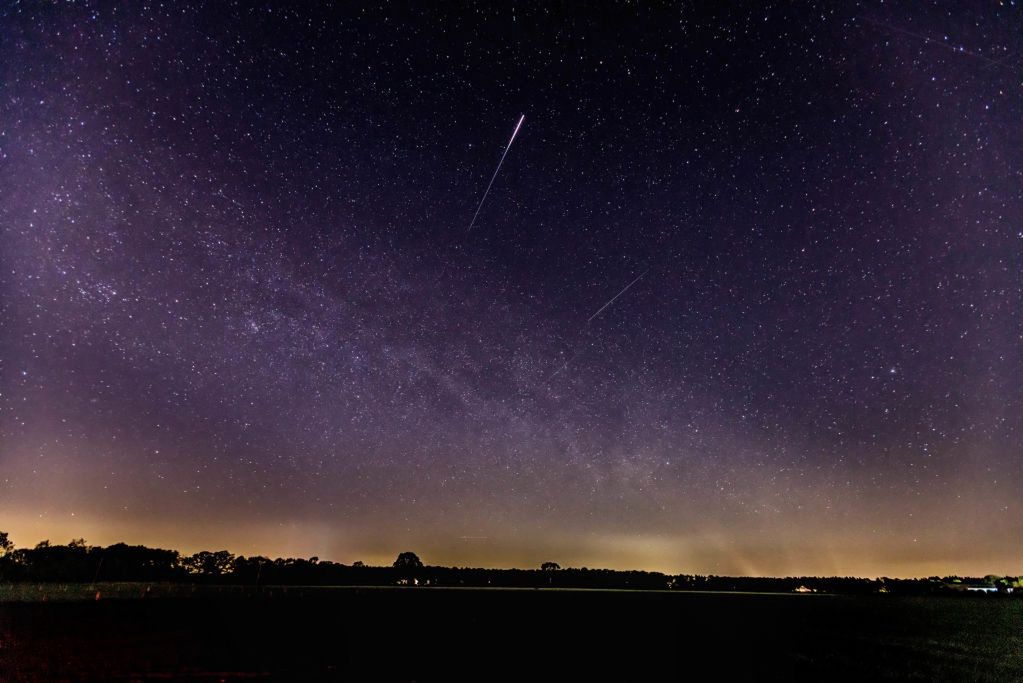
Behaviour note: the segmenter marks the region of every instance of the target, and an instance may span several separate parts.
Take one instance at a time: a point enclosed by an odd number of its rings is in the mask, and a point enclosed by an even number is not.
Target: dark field
[[[145,585],[109,586],[103,600],[60,600],[62,596],[93,594],[92,589],[48,587],[51,598],[42,602],[35,586],[1,594],[19,601],[0,603],[0,680],[227,679],[269,678],[279,680],[561,680],[622,678],[627,680],[744,679],[857,680],[887,678],[926,680],[1023,680],[1023,601],[994,597],[852,597],[815,595],[723,594],[600,591],[348,588],[230,589],[205,588],[193,595],[189,587],[154,588],[145,599],[110,599],[108,595],[142,595]]]

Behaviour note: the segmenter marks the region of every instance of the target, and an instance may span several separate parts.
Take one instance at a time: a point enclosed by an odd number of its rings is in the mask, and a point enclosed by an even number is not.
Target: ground
[[[0,681],[148,679],[227,680],[261,678],[280,680],[560,680],[624,678],[630,680],[752,679],[854,680],[877,679],[943,680],[1023,680],[1023,601],[989,596],[912,598],[908,597],[601,591],[357,588],[277,588],[249,589],[124,585],[99,587],[100,599],[96,601],[93,587],[1,588],[0,627]]]

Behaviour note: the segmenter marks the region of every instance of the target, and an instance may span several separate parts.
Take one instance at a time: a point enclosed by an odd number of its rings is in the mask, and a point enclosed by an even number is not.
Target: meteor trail
[[[644,275],[650,272],[650,268],[636,275],[636,278],[624,286],[608,303],[603,306],[595,313],[586,319],[586,326],[597,316],[602,314],[606,309],[617,301],[619,297],[623,294]],[[572,357],[560,365],[558,369],[553,371],[548,375],[546,380],[549,381],[567,370],[572,363],[594,346],[592,340],[573,354]]]
[[[519,120],[495,170],[493,175],[484,193],[466,232],[467,234],[471,231],[484,203],[487,196],[494,182],[506,156],[524,120],[524,115],[521,115]]]
[[[627,285],[617,294],[586,320],[588,324],[590,322],[595,318],[601,314],[604,310],[610,306],[644,276],[649,272],[649,268],[648,268]]]
[[[958,54],[966,54],[988,62],[988,67],[994,66],[1004,61],[1007,57],[997,60],[991,58],[983,54],[952,45],[940,40],[874,19],[868,16],[863,16],[864,21],[879,27],[920,39],[927,43],[942,47]]]
[[[617,293],[613,298],[606,302],[603,306],[587,319],[586,324],[588,326],[590,322],[598,316],[624,294],[643,277],[649,272],[650,268],[649,267]],[[577,350],[575,354],[558,367],[557,369],[546,378],[548,382],[553,379],[567,369],[577,358],[594,345],[592,341]]]
[[[547,377],[547,381],[551,380],[569,367],[571,363],[575,361],[578,357],[588,349],[590,345],[586,345],[575,353],[571,358],[567,360],[555,371]]]

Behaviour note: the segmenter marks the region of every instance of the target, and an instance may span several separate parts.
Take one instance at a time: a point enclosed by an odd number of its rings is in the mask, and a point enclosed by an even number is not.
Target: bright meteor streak
[[[524,115],[521,115],[519,120],[507,145],[494,172],[466,232],[471,231],[478,216],[501,167],[506,156],[524,120]]]

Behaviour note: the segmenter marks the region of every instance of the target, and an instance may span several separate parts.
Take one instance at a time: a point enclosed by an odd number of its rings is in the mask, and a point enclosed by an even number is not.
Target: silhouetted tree
[[[561,568],[558,563],[552,561],[548,561],[541,564],[540,568],[542,573],[546,575],[546,582],[548,586],[552,586],[554,579],[553,572],[560,570]]]
[[[418,585],[418,579],[417,574],[423,569],[423,563],[414,552],[406,551],[399,554],[393,564],[394,569],[397,570],[397,575],[399,583],[403,583],[409,585]]]
[[[82,539],[77,539],[64,546],[51,544],[47,541],[40,542],[34,549],[24,549],[13,551],[12,558],[30,580],[70,582],[90,580],[95,571],[96,558],[91,556],[91,550]]]
[[[234,555],[225,550],[215,552],[203,551],[183,559],[182,563],[190,573],[208,576],[221,576],[229,572],[235,560]]]
[[[421,569],[424,565],[418,556],[414,552],[406,551],[399,554],[393,564],[394,569],[409,570]]]
[[[92,553],[99,558],[100,563],[93,578],[105,581],[129,581],[133,580],[162,581],[182,578],[183,572],[178,551],[150,548],[143,546],[132,546],[122,543],[118,543],[105,548],[93,548]]]
[[[12,554],[14,550],[14,545],[9,539],[8,532],[0,532],[0,581],[7,581],[14,577],[16,568]]]
[[[354,567],[360,568],[365,567],[365,565],[363,561],[356,561],[351,565]]]

